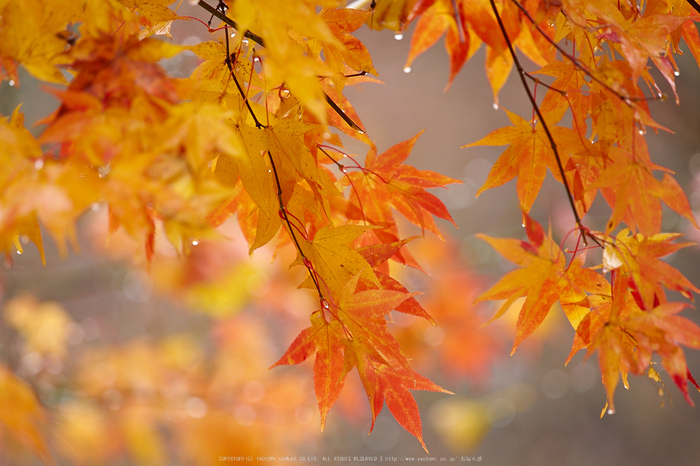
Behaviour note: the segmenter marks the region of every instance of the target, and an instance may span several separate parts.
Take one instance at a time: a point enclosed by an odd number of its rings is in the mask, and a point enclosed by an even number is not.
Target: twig
[[[322,303],[327,302],[321,290],[312,265],[309,259],[305,255],[295,234],[282,198],[282,189],[275,163],[271,153],[268,150],[268,155],[274,175],[277,189],[276,192],[280,208],[279,209],[280,214],[287,224],[288,230],[297,250],[301,257],[303,263],[307,269],[318,292],[319,298]]]
[[[250,113],[255,123],[256,128],[260,128],[265,127],[259,121],[256,116],[249,102],[247,94],[245,93],[236,76],[232,64],[230,51],[229,46],[228,24],[226,27],[225,25],[226,45],[226,63],[228,67],[234,82]]]
[[[204,1],[200,0],[198,4],[200,6],[208,12],[219,19],[226,24],[238,30],[240,29],[236,22],[227,17],[227,16],[217,9],[213,7]],[[243,36],[260,45],[264,47],[264,42],[262,38],[256,34],[255,34],[250,31],[246,31]]]
[[[324,91],[324,96],[326,101],[333,110],[352,128],[362,134],[366,132],[360,127],[349,117],[345,113]],[[204,1],[200,0],[198,5],[228,25],[238,30],[240,29],[237,23],[229,18],[219,10],[213,7]],[[255,34],[248,30],[246,30],[243,36],[264,47],[265,45],[263,38]],[[256,119],[256,125],[260,125],[259,124]],[[236,85],[240,87],[236,80]]]
[[[623,95],[595,75],[593,71],[590,69],[574,56],[565,50],[544,32],[527,10],[518,0],[511,0],[523,13],[534,26],[541,35],[558,51],[580,69],[594,81],[601,86],[613,94],[629,106],[632,106],[632,102],[640,99],[637,98]],[[691,2],[695,0],[687,0]]]
[[[558,149],[550,130],[543,117],[525,78],[526,73],[519,61],[496,6],[494,0],[489,0],[498,23],[512,57],[522,84],[533,107],[541,123],[552,148],[572,210],[578,227],[585,236],[581,219],[578,214],[571,190],[569,186]]]

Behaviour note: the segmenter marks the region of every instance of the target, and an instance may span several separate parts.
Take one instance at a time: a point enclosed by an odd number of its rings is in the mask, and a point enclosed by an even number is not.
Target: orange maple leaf
[[[486,180],[477,193],[477,197],[485,190],[505,184],[517,176],[517,192],[523,211],[529,212],[542,185],[548,168],[557,180],[561,180],[561,176],[551,144],[542,125],[538,122],[534,125],[517,115],[507,110],[507,114],[513,125],[495,130],[479,141],[463,146],[470,147],[481,145],[492,145],[496,146],[510,144],[493,166]],[[565,132],[572,131],[561,127],[554,127],[553,131]]]
[[[620,270],[631,276],[632,293],[641,309],[648,310],[666,302],[664,287],[679,292],[692,301],[692,292],[700,292],[695,286],[676,269],[667,263],[659,259],[683,248],[693,245],[693,243],[672,243],[681,234],[659,234],[647,237],[641,234],[632,235],[629,229],[624,229],[616,236],[614,244],[610,244],[606,248],[607,256],[619,261]]]
[[[568,266],[563,252],[557,244],[552,240],[551,233],[545,235],[544,229],[524,212],[525,223],[529,242],[515,239],[499,239],[481,235],[476,236],[486,241],[503,256],[521,267],[510,272],[503,277],[490,289],[479,296],[475,302],[505,299],[506,301],[494,318],[503,314],[518,297],[527,296],[520,312],[516,326],[516,335],[511,354],[513,354],[519,345],[540,326],[555,302],[560,301],[573,325],[581,319],[577,306],[587,297],[585,291],[599,289],[602,285],[602,278],[592,271],[582,268],[583,262],[582,256],[572,260]]]
[[[427,188],[442,187],[451,183],[458,183],[462,181],[427,170],[419,170],[404,163],[422,131],[412,138],[395,145],[383,153],[377,155],[375,146],[371,148],[366,157],[364,171],[349,174],[347,183],[352,182],[355,188],[351,193],[350,198],[364,213],[365,217],[373,224],[388,227],[395,223],[391,210],[392,206],[414,224],[442,238],[431,214],[454,223],[453,219],[444,205],[437,197],[427,192]]]
[[[626,149],[614,147],[608,152],[609,162],[590,189],[599,188],[613,210],[605,231],[611,232],[622,220],[631,228],[636,228],[647,237],[660,232],[662,215],[661,199],[669,207],[687,219],[697,228],[696,222],[685,193],[668,171],[650,161],[646,141],[641,136],[634,137],[633,147]],[[667,171],[659,182],[653,173],[654,169]]]
[[[419,440],[423,448],[428,451],[422,438],[421,423],[417,405],[409,391],[414,389],[448,392],[412,370],[394,338],[388,331],[385,315],[416,294],[393,290],[379,289],[368,289],[357,291],[361,273],[357,273],[346,283],[337,303],[323,302],[322,308],[314,313],[311,319],[312,325],[301,332],[284,355],[272,367],[285,364],[299,364],[315,353],[314,374],[315,389],[321,415],[322,429],[325,424],[328,412],[339,396],[347,373],[356,366],[368,397],[372,412],[372,427],[385,402],[398,422]]]

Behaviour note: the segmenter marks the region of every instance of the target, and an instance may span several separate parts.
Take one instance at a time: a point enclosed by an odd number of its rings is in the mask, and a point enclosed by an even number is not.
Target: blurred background
[[[235,223],[224,224],[223,232],[231,241],[197,243],[190,257],[178,258],[162,236],[151,270],[128,261],[132,245],[116,234],[106,245],[106,208],[96,204],[80,223],[79,250],[61,258],[48,240],[46,268],[33,245],[0,272],[4,308],[0,328],[0,361],[27,380],[51,415],[39,428],[50,440],[50,456],[61,464],[214,464],[223,456],[296,457],[299,462],[322,462],[322,458],[366,457],[426,457],[418,442],[398,425],[385,407],[369,437],[370,409],[355,371],[321,433],[310,364],[268,370],[307,323],[315,301],[306,291],[295,290],[302,271],[286,269],[293,258],[287,250],[271,264],[271,251],[259,250],[251,257]],[[524,237],[514,183],[474,196],[503,147],[460,148],[509,123],[502,107],[526,116],[531,110],[518,80],[511,78],[501,92],[497,111],[485,76],[483,50],[469,61],[446,93],[449,63],[441,41],[403,71],[410,44],[411,27],[401,40],[391,32],[362,30],[357,36],[367,45],[384,85],[364,83],[345,92],[381,152],[425,129],[407,163],[461,179],[463,183],[437,193],[451,211],[459,230],[444,222],[439,225],[450,238],[445,244],[430,236],[409,246],[431,276],[397,268],[398,279],[410,289],[425,292],[420,301],[438,322],[438,328],[400,314],[391,327],[418,371],[456,395],[414,392],[422,415],[424,436],[432,457],[496,464],[694,464],[700,456],[700,411],[687,405],[673,383],[660,369],[663,385],[644,377],[630,377],[630,391],[618,386],[615,415],[599,417],[606,401],[595,356],[587,362],[580,353],[564,366],[575,333],[560,311],[554,308],[543,326],[510,357],[517,309],[483,328],[496,309],[491,303],[473,307],[474,298],[512,267],[475,235],[482,232],[495,237]],[[695,210],[700,212],[700,101],[697,67],[689,53],[677,59],[681,71],[677,81],[680,106],[671,100],[650,103],[653,118],[676,134],[647,134],[652,160],[675,171]],[[29,123],[49,114],[56,104],[25,72],[20,87],[0,84],[0,114],[8,116],[20,102]],[[562,187],[549,176],[533,208],[533,216],[544,224],[551,222],[555,238],[560,241],[574,222]],[[32,437],[3,439],[1,464],[33,464],[40,460],[21,452]],[[668,259],[695,284],[700,283],[696,245]],[[173,42],[189,44],[209,39],[204,27],[192,22],[173,25]],[[664,227],[698,241],[700,234],[670,210],[665,210]],[[181,54],[163,64],[173,76],[185,77],[197,62],[193,55]],[[602,228],[609,212],[600,198],[585,221],[591,229]],[[700,375],[700,357],[686,350],[690,370]],[[362,156],[368,148],[348,143],[349,151]],[[208,20],[199,10],[183,4],[195,16]],[[698,323],[696,309],[684,314]],[[416,234],[407,226],[402,235]]]

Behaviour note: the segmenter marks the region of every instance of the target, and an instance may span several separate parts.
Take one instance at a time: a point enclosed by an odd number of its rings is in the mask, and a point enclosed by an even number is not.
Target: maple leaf
[[[457,183],[461,181],[427,170],[418,170],[411,166],[403,164],[421,133],[408,140],[397,144],[378,156],[375,147],[371,148],[366,157],[364,170],[359,173],[352,173],[348,175],[346,183],[352,183],[354,187],[349,198],[363,211],[366,218],[377,226],[391,226],[394,222],[390,207],[393,207],[414,224],[442,238],[431,214],[454,223],[453,219],[441,201],[435,196],[427,192],[426,188],[442,187],[450,183]]]
[[[446,90],[450,86],[455,77],[469,57],[475,50],[470,47],[470,36],[468,30],[464,30],[464,24],[458,24],[453,9],[453,3],[446,0],[437,0],[420,15],[411,38],[411,48],[404,69],[409,69],[414,59],[436,43],[446,31],[445,47],[450,57],[450,73]]]
[[[370,16],[367,21],[371,29],[375,29],[380,30],[384,28],[395,31],[399,31],[403,30],[406,24],[413,18],[415,9],[421,9],[421,4],[430,4],[435,0],[376,0]]]
[[[373,65],[369,52],[361,41],[349,33],[356,31],[367,19],[372,13],[353,9],[326,9],[321,11],[320,16],[328,25],[336,41],[324,43],[322,47],[326,63],[337,75],[332,78],[338,93],[342,91],[345,79],[337,76],[344,74],[346,66],[355,71],[365,72],[377,75],[377,72]]]
[[[632,80],[636,81],[642,72],[649,58],[658,59],[665,51],[669,33],[681,26],[688,18],[662,14],[645,16],[634,21],[628,26],[614,23],[601,30],[601,38],[605,38],[610,43],[618,43],[622,53],[626,58],[632,69]]]
[[[687,219],[697,227],[692,211],[683,190],[669,174],[665,173],[661,181],[654,178],[653,171],[663,169],[650,161],[646,141],[640,137],[634,137],[634,146],[628,150],[612,147],[608,155],[610,161],[590,188],[600,188],[603,195],[614,210],[606,228],[609,233],[623,220],[628,226],[638,229],[644,236],[652,236],[660,231],[662,214],[661,201]]]
[[[171,0],[119,0],[122,4],[131,11],[138,11],[140,22],[145,29],[145,34],[141,34],[142,38],[150,34],[165,35],[171,39],[170,29],[172,22],[180,17],[167,6],[174,2]]]
[[[513,354],[522,341],[539,327],[555,302],[560,301],[573,325],[577,325],[581,318],[579,306],[586,296],[585,290],[595,291],[603,286],[603,279],[594,272],[582,268],[584,258],[573,259],[568,266],[563,252],[551,237],[551,232],[546,235],[542,227],[523,212],[529,242],[513,239],[499,239],[481,235],[476,236],[486,241],[503,256],[521,267],[510,272],[503,277],[490,289],[479,296],[475,302],[503,299],[507,300],[495,316],[501,316],[510,306],[516,298],[526,296],[525,302],[521,308],[516,326],[516,335],[511,354]]]
[[[63,54],[69,45],[61,35],[80,10],[81,6],[74,2],[45,2],[37,0],[27,0],[22,2],[9,1],[0,6],[0,15],[2,22],[0,29],[0,61],[12,80],[18,83],[17,64],[22,64],[29,73],[39,80],[56,83],[65,83],[65,78],[57,66],[69,62]]]
[[[676,269],[667,263],[659,259],[683,248],[693,245],[693,243],[671,243],[681,234],[659,234],[647,237],[639,233],[633,236],[628,229],[624,229],[616,236],[614,244],[606,245],[606,250],[617,257],[619,270],[630,275],[634,287],[633,294],[641,309],[650,309],[666,302],[664,288],[679,292],[688,298],[692,299],[691,291],[698,293],[700,290],[691,283]]]
[[[416,403],[409,391],[416,389],[447,392],[438,386],[411,370],[405,357],[401,354],[398,344],[388,331],[385,315],[415,294],[400,291],[376,289],[356,291],[362,272],[352,277],[344,286],[338,304],[326,304],[311,317],[312,326],[302,330],[285,354],[272,367],[285,364],[299,364],[315,353],[314,381],[323,427],[329,410],[338,398],[347,373],[356,366],[372,408],[372,427],[385,402],[396,419],[405,429],[416,437],[427,452],[422,436],[420,417]]]
[[[301,250],[312,264],[322,283],[333,295],[339,296],[347,282],[355,275],[359,273],[366,279],[376,282],[376,278],[371,268],[362,256],[349,246],[360,234],[375,227],[370,226],[350,225],[345,225],[334,227],[327,225],[322,228],[311,238],[301,243]],[[304,262],[299,258],[296,263]],[[306,284],[310,286],[309,277]]]
[[[664,303],[647,312],[638,312],[630,316],[624,326],[635,336],[638,346],[639,355],[637,372],[644,370],[650,364],[653,351],[658,353],[664,367],[679,388],[690,405],[695,406],[689,395],[687,386],[688,374],[688,368],[684,354],[679,345],[695,349],[700,349],[700,326],[689,320],[676,314],[688,306],[687,303]]]
[[[0,365],[0,432],[3,438],[3,447],[8,440],[25,449],[32,452],[48,463],[52,463],[52,457],[44,434],[47,414],[29,384],[16,376],[4,365]]]
[[[506,110],[513,126],[497,129],[479,141],[463,146],[470,147],[481,145],[501,145],[510,144],[493,166],[486,180],[477,193],[477,197],[485,190],[505,184],[517,176],[517,192],[523,211],[529,212],[542,185],[548,168],[555,178],[561,181],[561,176],[551,144],[541,123],[537,122],[534,126],[529,122],[510,111]],[[568,135],[572,131],[562,127],[554,127],[555,136],[566,136],[563,141],[572,140],[576,143],[576,138]],[[565,151],[565,147],[559,147],[560,153]]]
[[[587,86],[586,75],[581,69],[571,62],[552,61],[540,69],[537,73],[555,77],[540,106],[541,113],[548,115],[548,123],[555,124],[559,122],[570,107],[574,120],[575,129],[582,134],[586,132],[585,118],[591,113],[591,96],[582,92],[583,87]]]

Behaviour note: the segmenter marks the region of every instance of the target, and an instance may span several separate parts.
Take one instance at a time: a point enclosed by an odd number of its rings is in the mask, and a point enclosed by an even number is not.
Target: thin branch
[[[694,9],[699,13],[700,13],[700,4],[699,4],[694,0],[687,0],[687,1],[691,6]]]
[[[227,17],[224,13],[213,7],[204,1],[200,0],[198,4],[200,6],[208,12],[219,19],[226,24],[238,30],[240,29],[236,22]],[[256,34],[255,34],[250,31],[246,31],[243,36],[260,45],[264,47],[264,42],[262,38]]]
[[[569,53],[545,33],[523,5],[517,0],[511,0],[523,13],[534,26],[541,35],[558,51],[594,81],[601,86],[613,94],[629,106],[631,106],[632,102],[639,100],[638,98],[626,96],[617,91],[595,75],[593,71],[591,70],[573,55]],[[691,2],[695,0],[687,0]]]
[[[225,26],[226,44],[226,63],[228,67],[234,82],[250,113],[254,121],[257,129],[258,128],[266,127],[260,123],[255,114],[249,102],[247,94],[243,89],[238,80],[235,74],[232,64],[230,51],[229,44],[228,25]]]
[[[347,116],[345,112],[324,92],[324,96],[326,101],[333,110],[352,128],[362,134],[366,132],[354,122],[351,118]],[[198,4],[202,8],[228,25],[238,30],[240,29],[237,23],[229,18],[219,10],[213,7],[204,1],[200,0]],[[264,47],[265,45],[263,38],[247,30],[244,34],[245,37]]]
[[[344,110],[343,110],[331,99],[329,95],[324,92],[324,96],[326,101],[329,105],[349,126],[360,134],[364,134],[366,132],[362,128],[357,125],[350,117],[348,117]]]
[[[287,224],[288,230],[297,250],[301,257],[303,263],[307,268],[316,288],[321,302],[327,302],[321,290],[312,265],[308,258],[306,257],[294,232],[293,226],[290,220],[282,198],[282,191],[281,184],[272,154],[268,151],[269,158],[274,175],[277,188],[277,192],[280,214]]]
[[[576,221],[577,227],[583,232],[583,225],[578,213],[572,193],[567,180],[565,172],[557,146],[548,126],[546,123],[537,103],[528,85],[525,77],[526,73],[519,61],[496,6],[494,0],[489,0],[494,13],[498,22],[500,28],[517,69],[520,79],[530,101],[541,123],[552,148],[569,201],[572,210]]]

